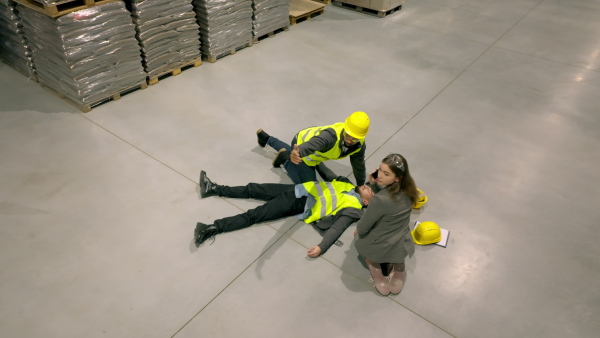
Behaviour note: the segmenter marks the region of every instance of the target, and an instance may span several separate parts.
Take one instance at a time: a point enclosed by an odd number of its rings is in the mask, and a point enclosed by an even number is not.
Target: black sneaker
[[[265,147],[270,136],[270,135],[265,132],[261,129],[258,129],[256,133],[257,133],[258,140],[258,144],[262,147],[264,148]]]
[[[290,156],[288,151],[284,148],[283,148],[278,151],[278,152],[272,163],[273,167],[279,167],[288,160],[289,160]]]
[[[197,248],[199,246],[208,239],[212,238],[214,243],[214,238],[219,232],[218,233],[218,228],[214,225],[209,225],[198,222],[195,229],[194,234],[195,244]]]
[[[202,170],[200,174],[199,182],[200,190],[200,194],[201,198],[209,197],[212,196],[216,194],[216,188],[218,185],[214,183],[209,179],[206,177],[206,173]]]

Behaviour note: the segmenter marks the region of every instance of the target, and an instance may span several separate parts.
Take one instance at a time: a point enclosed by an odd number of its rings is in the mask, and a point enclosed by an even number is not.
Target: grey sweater
[[[412,256],[415,249],[409,227],[410,217],[412,206],[410,198],[406,195],[402,193],[396,196],[396,200],[392,200],[386,188],[379,191],[370,201],[368,208],[365,211],[363,216],[357,224],[358,238],[355,243],[357,250],[362,257],[378,263],[402,263],[407,255]],[[378,187],[373,187],[376,192]]]

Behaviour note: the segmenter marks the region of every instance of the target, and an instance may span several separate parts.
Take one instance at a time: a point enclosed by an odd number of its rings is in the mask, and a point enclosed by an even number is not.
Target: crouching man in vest
[[[357,184],[362,186],[366,180],[365,159],[365,152],[366,148],[365,139],[369,129],[370,121],[367,114],[363,112],[354,112],[344,122],[336,123],[332,125],[308,128],[300,131],[292,138],[291,146],[260,129],[257,131],[258,143],[262,148],[268,145],[279,152],[272,162],[274,167],[283,167],[292,181],[296,184],[312,181],[316,181],[316,171],[325,180],[326,176],[333,174],[323,163],[328,160],[337,160],[350,156],[350,161]]]
[[[345,230],[362,216],[362,208],[367,205],[374,194],[369,186],[360,186],[356,187],[345,177],[337,177],[328,182],[309,182],[295,185],[270,183],[264,184],[250,183],[245,186],[231,187],[214,183],[207,177],[205,172],[201,170],[200,179],[200,197],[218,196],[234,198],[250,198],[267,201],[265,204],[237,215],[215,220],[213,224],[197,223],[194,233],[195,242],[197,247],[207,240],[223,232],[229,232],[248,227],[256,223],[268,221],[296,215],[300,219],[309,224],[316,222],[315,226],[319,229],[324,238],[320,244],[309,249],[306,254],[311,257],[317,257],[327,251],[338,239]]]

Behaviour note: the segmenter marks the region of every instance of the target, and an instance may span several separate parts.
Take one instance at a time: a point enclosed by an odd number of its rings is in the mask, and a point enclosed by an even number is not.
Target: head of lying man
[[[371,188],[367,185],[361,185],[363,186],[359,186],[355,187],[354,191],[359,194],[362,203],[364,207],[368,206],[369,202],[375,194]]]

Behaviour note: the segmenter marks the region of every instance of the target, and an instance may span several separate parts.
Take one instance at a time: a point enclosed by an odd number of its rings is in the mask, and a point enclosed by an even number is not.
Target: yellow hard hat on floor
[[[354,138],[359,139],[364,139],[368,132],[370,124],[370,120],[367,114],[361,111],[357,111],[352,114],[346,119],[344,127],[344,131],[349,135]]]
[[[417,201],[413,207],[413,209],[420,209],[428,200],[428,198],[422,190],[418,189],[416,190],[419,192],[419,196]]]
[[[438,242],[442,239],[441,229],[436,223],[428,221],[419,223],[411,233],[412,236],[415,243],[421,245],[425,245],[432,244]]]

